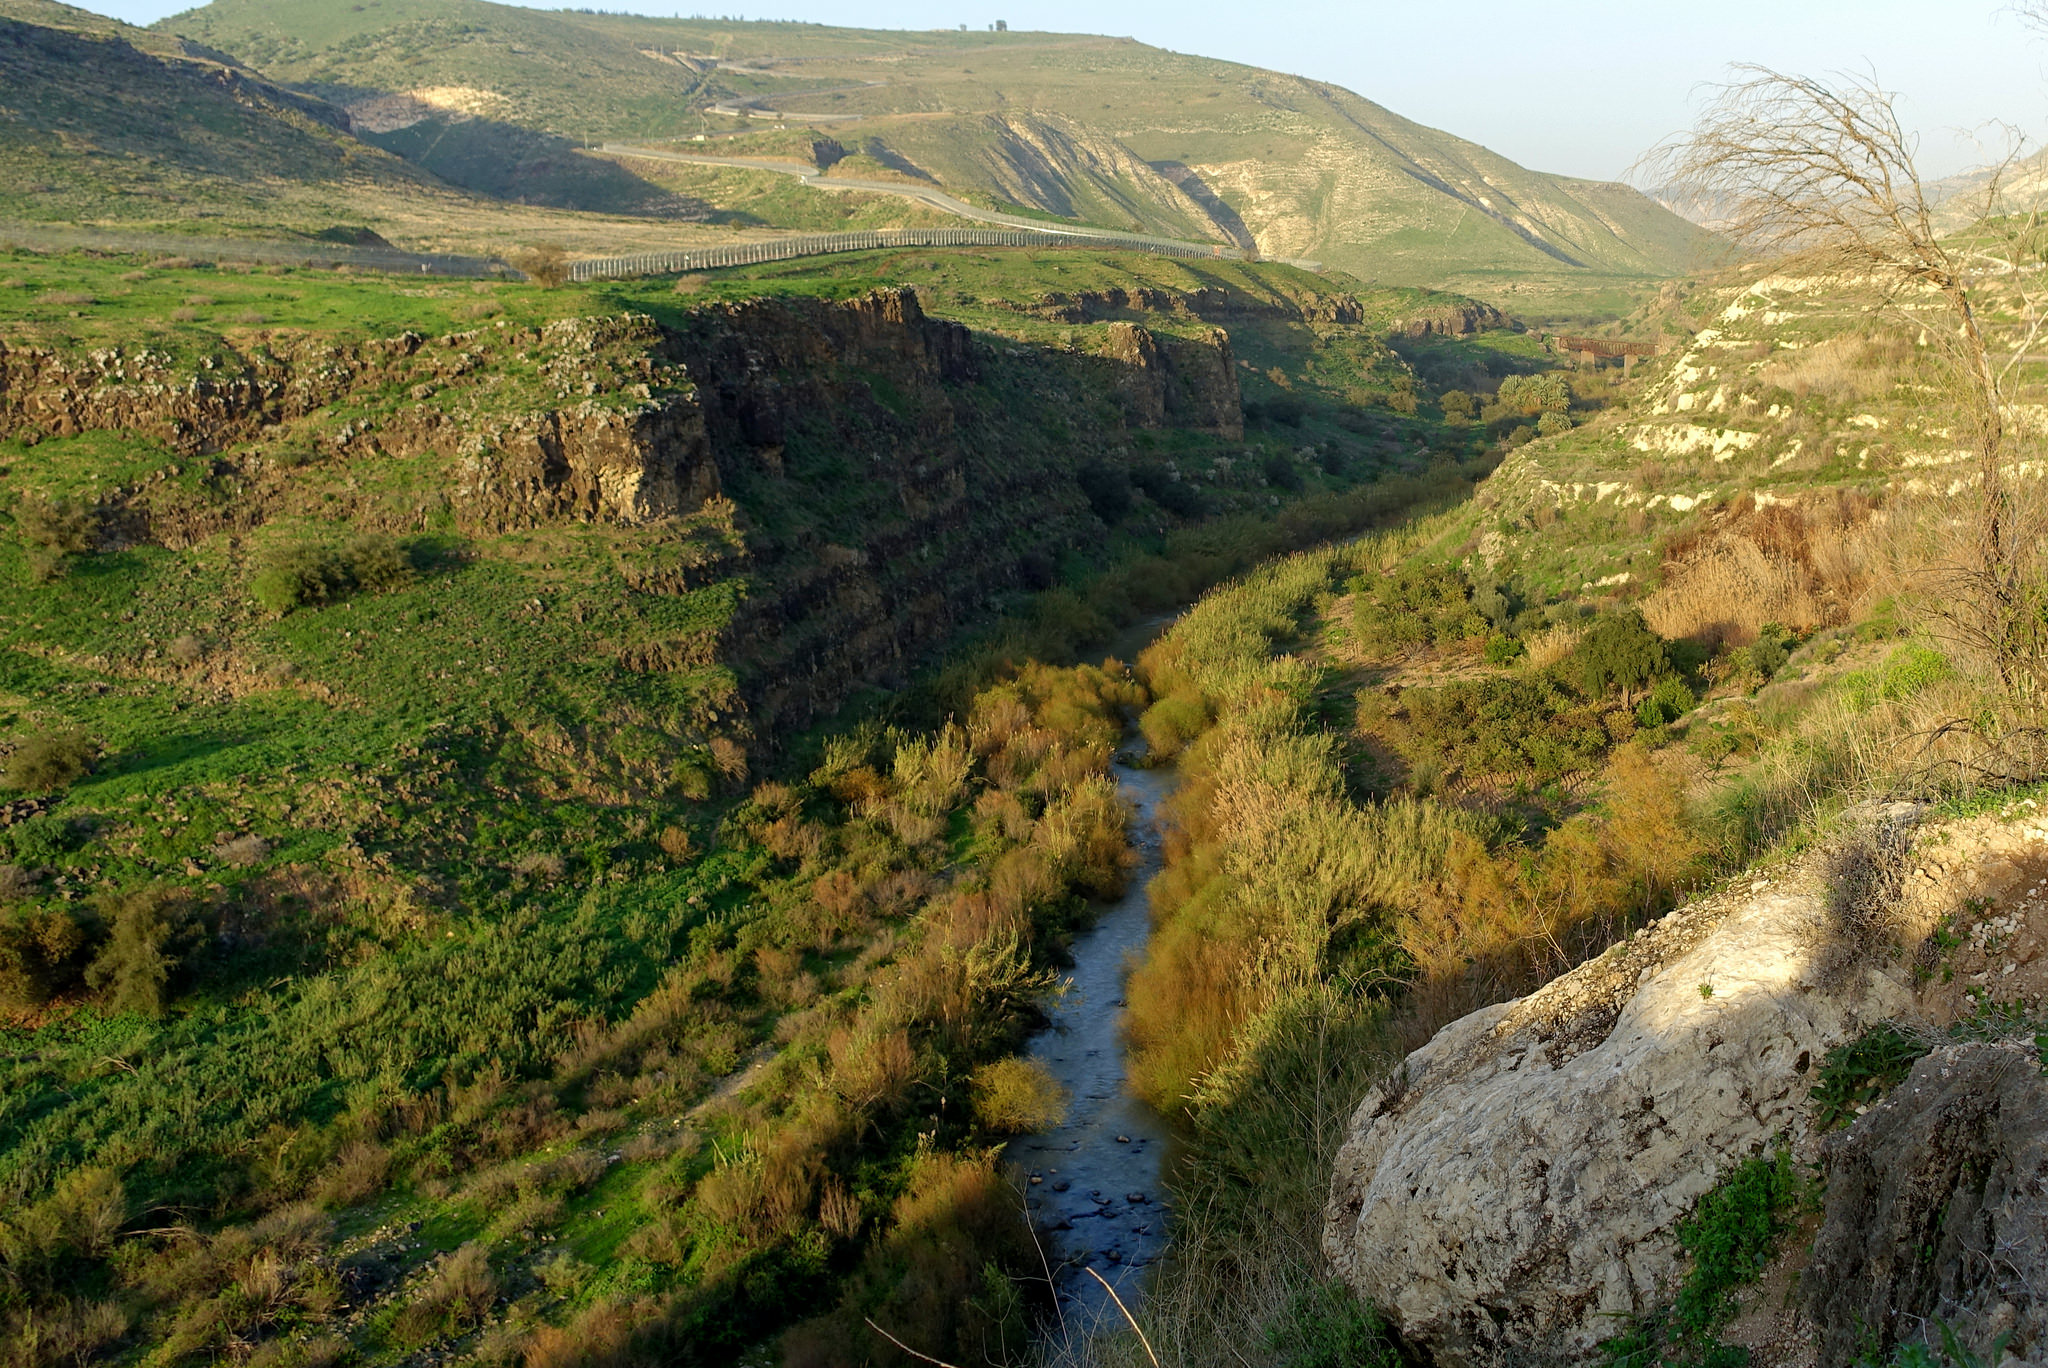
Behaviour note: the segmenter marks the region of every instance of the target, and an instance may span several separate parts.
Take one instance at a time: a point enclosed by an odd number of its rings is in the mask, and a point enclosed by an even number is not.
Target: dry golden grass
[[[1528,667],[1534,670],[1546,669],[1567,658],[1583,634],[1583,628],[1566,624],[1560,624],[1528,638],[1526,644]]]
[[[1718,643],[1747,644],[1764,625],[1773,623],[1801,632],[1850,620],[1872,592],[1887,526],[1862,496],[1844,493],[1802,504],[1758,504],[1747,495],[1735,501],[1716,521],[1667,548],[1664,584],[1643,602],[1644,617],[1662,636]]]

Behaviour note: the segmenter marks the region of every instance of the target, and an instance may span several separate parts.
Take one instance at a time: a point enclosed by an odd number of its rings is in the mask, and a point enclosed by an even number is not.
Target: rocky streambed
[[[1084,1335],[1100,1324],[1121,1323],[1107,1288],[1131,1306],[1141,1293],[1144,1272],[1165,1248],[1168,1221],[1161,1172],[1170,1133],[1168,1122],[1133,1094],[1127,1084],[1121,1031],[1125,974],[1150,932],[1146,885],[1161,867],[1158,808],[1175,783],[1171,771],[1118,763],[1114,771],[1121,793],[1134,809],[1130,833],[1138,857],[1124,897],[1110,905],[1074,943],[1066,990],[1050,1014],[1052,1023],[1029,1044],[1028,1056],[1044,1065],[1072,1098],[1063,1124],[1013,1143],[1008,1156],[1026,1174],[1028,1202],[1046,1245],[1067,1333]]]

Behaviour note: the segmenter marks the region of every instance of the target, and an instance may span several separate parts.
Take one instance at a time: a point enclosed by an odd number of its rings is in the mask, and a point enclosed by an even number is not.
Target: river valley
[[[1121,1320],[1107,1288],[1129,1305],[1138,1298],[1146,1270],[1164,1252],[1169,1217],[1160,1180],[1170,1135],[1169,1123],[1128,1090],[1122,1038],[1124,975],[1145,944],[1150,924],[1146,887],[1161,865],[1160,806],[1175,784],[1173,770],[1140,768],[1120,761],[1113,769],[1121,794],[1132,806],[1131,843],[1138,858],[1124,894],[1075,940],[1064,992],[1050,1012],[1051,1024],[1034,1038],[1028,1050],[1071,1096],[1063,1123],[1012,1145],[1009,1158],[1025,1173],[1033,1221],[1045,1232],[1064,1331],[1077,1336]]]

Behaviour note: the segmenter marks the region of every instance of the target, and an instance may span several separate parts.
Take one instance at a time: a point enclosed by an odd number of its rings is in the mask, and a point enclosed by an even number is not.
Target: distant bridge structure
[[[1560,336],[1554,340],[1560,348],[1586,365],[1597,365],[1600,360],[1618,358],[1622,360],[1625,373],[1630,372],[1635,358],[1659,355],[1663,349],[1661,344],[1653,342],[1636,342],[1607,338]]]

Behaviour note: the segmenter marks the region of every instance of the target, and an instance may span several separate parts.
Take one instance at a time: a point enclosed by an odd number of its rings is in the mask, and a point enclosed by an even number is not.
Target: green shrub
[[[1541,783],[1589,767],[1609,748],[1612,739],[1597,710],[1571,694],[1554,673],[1546,672],[1529,677],[1507,676],[1456,682],[1436,688],[1411,688],[1401,695],[1414,735],[1413,750],[1450,766],[1487,773],[1525,773]]]
[[[1128,474],[1122,469],[1097,461],[1082,465],[1076,472],[1077,483],[1098,518],[1107,525],[1114,526],[1122,521],[1131,508],[1132,485]]]
[[[1747,1350],[1719,1342],[1718,1335],[1737,1310],[1731,1292],[1755,1280],[1776,1253],[1796,1214],[1814,1199],[1814,1185],[1797,1172],[1787,1151],[1780,1149],[1768,1157],[1752,1157],[1721,1178],[1677,1229],[1678,1240],[1693,1262],[1672,1304],[1639,1317],[1621,1333],[1600,1345],[1603,1361],[1612,1368],[1740,1368],[1748,1362]]]
[[[1730,1312],[1729,1292],[1754,1280],[1774,1255],[1779,1241],[1790,1228],[1792,1217],[1811,1194],[1811,1184],[1796,1170],[1788,1150],[1779,1149],[1769,1157],[1751,1157],[1727,1175],[1701,1199],[1692,1216],[1677,1225],[1678,1240],[1693,1262],[1674,1304],[1675,1319],[1682,1330],[1692,1333],[1709,1333],[1723,1323]]]
[[[1544,411],[1539,417],[1536,426],[1538,435],[1547,437],[1557,435],[1571,430],[1574,425],[1567,413],[1553,411]]]
[[[1041,1062],[1014,1057],[995,1061],[976,1070],[972,1078],[975,1118],[987,1129],[1002,1134],[1028,1134],[1048,1129],[1064,1118],[1068,1096]]]
[[[8,758],[4,775],[7,786],[29,792],[47,792],[66,787],[89,773],[98,747],[82,732],[74,729],[31,735],[23,741]]]
[[[1477,406],[1472,395],[1456,389],[1443,392],[1439,398],[1439,405],[1446,421],[1454,423],[1468,423],[1474,418]]]
[[[1570,661],[1578,683],[1589,696],[1601,697],[1618,691],[1626,702],[1630,695],[1673,671],[1666,642],[1647,625],[1640,611],[1632,608],[1602,616],[1574,647]]]
[[[1929,1044],[1888,1022],[1872,1028],[1855,1040],[1833,1048],[1824,1058],[1811,1094],[1817,1130],[1825,1131],[1852,1121],[1859,1111],[1905,1080],[1917,1061],[1929,1053]]]
[[[1390,655],[1405,647],[1423,644],[1439,645],[1485,636],[1489,622],[1472,603],[1472,590],[1462,572],[1453,567],[1404,562],[1392,574],[1368,574],[1353,582],[1353,633],[1361,648],[1372,655]]]
[[[1637,719],[1644,727],[1655,727],[1674,722],[1697,706],[1697,700],[1691,689],[1681,680],[1675,677],[1667,677],[1657,681],[1637,708]]]
[[[1511,631],[1512,625],[1521,607],[1520,597],[1511,586],[1490,580],[1474,583],[1469,600],[1472,609],[1483,617],[1498,631],[1504,633]]]
[[[279,614],[340,599],[355,590],[381,591],[404,587],[418,575],[408,551],[386,536],[364,535],[337,549],[310,543],[296,543],[273,549],[264,557],[250,583],[250,594],[264,610]]]
[[[1293,492],[1301,491],[1304,483],[1302,475],[1292,460],[1284,454],[1273,453],[1266,456],[1262,465],[1262,473],[1269,484]]]
[[[1497,634],[1488,637],[1484,649],[1484,659],[1488,664],[1503,665],[1520,658],[1526,654],[1526,648],[1519,638]]]
[[[1145,710],[1139,721],[1140,730],[1146,741],[1151,759],[1159,761],[1169,760],[1207,728],[1211,720],[1208,708],[1199,694],[1191,690],[1183,690],[1161,698]]]
[[[1178,517],[1191,519],[1202,516],[1208,505],[1199,488],[1189,481],[1175,478],[1164,466],[1148,465],[1132,469],[1130,476],[1132,485],[1142,490],[1155,504]]]
[[[1767,682],[1771,679],[1787,664],[1790,653],[1787,632],[1780,624],[1768,623],[1760,628],[1757,640],[1745,649],[1744,664]]]
[[[1855,706],[1868,708],[1878,702],[1910,699],[1931,686],[1954,677],[1954,670],[1946,658],[1938,652],[1919,645],[1908,645],[1893,652],[1876,672],[1858,671],[1843,676],[1842,685],[1847,696]]]

